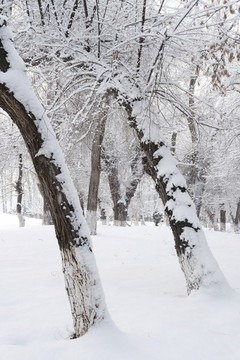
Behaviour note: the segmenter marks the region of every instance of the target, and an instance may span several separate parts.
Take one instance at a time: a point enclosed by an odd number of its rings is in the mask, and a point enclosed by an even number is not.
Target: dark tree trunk
[[[127,204],[121,201],[118,201],[115,205],[113,211],[114,209],[114,224],[117,226],[126,226],[127,222],[127,218],[128,210],[126,205]]]
[[[107,223],[107,216],[106,211],[104,207],[102,207],[101,201],[100,199],[98,200],[100,211],[100,217],[102,224],[102,225],[106,225]]]
[[[99,186],[101,170],[101,156],[102,144],[104,136],[106,122],[107,114],[103,114],[101,119],[98,123],[95,132],[93,140],[91,155],[91,173],[90,178],[88,195],[87,210],[87,221],[92,235],[96,235],[97,225],[97,216],[98,194]]]
[[[103,154],[104,159],[107,167],[108,178],[111,195],[112,200],[113,202],[114,224],[115,225],[120,226],[124,226],[126,225],[127,215],[127,210],[125,204],[121,201],[120,186],[119,180],[118,169],[116,165],[116,161],[117,161],[112,155],[111,159],[108,155]]]
[[[82,192],[78,192],[80,204],[82,209],[83,215],[85,215],[84,203],[84,199],[83,194]]]
[[[73,318],[75,337],[83,335],[95,324],[103,320],[106,315],[106,309],[94,257],[92,251],[88,231],[81,210],[76,191],[73,186],[68,170],[65,165],[62,154],[50,123],[41,105],[37,99],[28,81],[22,61],[14,48],[10,38],[10,33],[7,28],[5,19],[0,18],[0,69],[1,73],[0,90],[0,106],[12,119],[17,126],[27,147],[43,190],[44,197],[49,205],[62,258],[62,264],[66,287]],[[15,83],[12,82],[12,70],[14,70]],[[13,84],[17,84],[17,90]],[[16,90],[17,96],[13,95]]]
[[[225,232],[226,230],[226,212],[223,207],[221,210],[220,208],[220,231]],[[222,206],[224,206],[223,204]]]
[[[22,210],[22,206],[23,190],[22,177],[23,179],[23,161],[22,154],[19,154],[19,174],[18,179],[15,186],[17,194],[17,200],[16,211],[19,222],[19,227],[24,227],[25,225],[25,221]]]
[[[240,214],[240,200],[238,200],[236,212],[236,214],[234,218],[234,231],[237,232],[239,231]]]

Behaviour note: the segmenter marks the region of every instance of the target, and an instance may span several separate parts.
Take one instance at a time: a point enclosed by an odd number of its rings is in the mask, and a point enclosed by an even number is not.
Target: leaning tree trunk
[[[87,210],[87,214],[86,218],[92,235],[96,235],[97,227],[97,216],[98,194],[100,180],[101,168],[101,152],[105,129],[107,114],[103,113],[101,118],[98,122],[95,132],[93,140],[91,155],[91,172],[89,186],[88,195]]]
[[[19,222],[19,227],[24,227],[25,225],[25,221],[22,210],[22,206],[23,188],[22,180],[23,176],[23,163],[22,154],[19,154],[19,172],[18,179],[15,186],[17,194],[17,202],[16,209],[17,215]]]
[[[24,63],[17,53],[11,41],[11,34],[7,26],[5,18],[0,16],[0,106],[12,119],[19,129],[27,147],[43,190],[44,196],[49,205],[61,254],[63,270],[68,297],[70,302],[74,325],[75,337],[83,335],[95,324],[103,320],[106,315],[105,303],[90,241],[88,230],[83,217],[77,194],[67,169],[59,146],[49,120],[45,114],[45,111],[36,97],[26,76]]]
[[[152,121],[151,127],[148,120],[148,115],[150,111],[148,101],[142,100],[129,101],[128,99],[122,100],[121,98],[121,103],[127,112],[130,126],[135,129],[145,156],[143,160],[145,170],[154,180],[156,189],[165,206],[165,212],[168,218],[174,237],[176,250],[180,264],[186,279],[188,293],[199,288],[216,289],[224,291],[230,288],[225,278],[212,255],[207,243],[199,221],[197,217],[194,205],[188,193],[185,180],[177,167],[177,164],[170,151],[161,139],[161,135],[158,127],[153,125],[156,122]]]

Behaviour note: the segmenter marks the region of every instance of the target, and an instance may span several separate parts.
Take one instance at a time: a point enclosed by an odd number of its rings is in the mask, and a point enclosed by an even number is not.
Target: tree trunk
[[[204,210],[206,211],[206,215],[207,214],[210,221],[211,227],[215,230],[213,231],[218,231],[218,226],[216,221],[215,214],[208,209]]]
[[[125,203],[120,200],[115,204],[114,209],[114,225],[117,226],[126,226],[127,224],[127,216],[128,210]]]
[[[126,220],[127,214],[123,209],[123,205],[125,205],[121,202],[120,185],[118,175],[118,170],[116,164],[116,160],[113,156],[111,157],[112,158],[104,153],[102,155],[105,161],[107,167],[107,171],[110,190],[113,203],[114,223],[114,225],[119,226],[125,226],[126,224]]]
[[[1,181],[1,197],[2,211],[3,213],[7,213],[7,201],[6,192],[5,179],[3,175],[3,171],[2,170]]]
[[[127,186],[124,196],[121,196],[118,169],[116,164],[117,160],[113,157],[103,154],[104,159],[107,167],[108,177],[110,190],[113,203],[114,221],[114,225],[119,226],[127,226],[128,207],[136,191],[138,185],[143,175],[143,167],[139,162],[141,158],[141,154],[140,149],[137,149],[136,155],[132,161],[131,166],[131,171],[132,173]]]
[[[197,217],[194,205],[187,191],[186,182],[176,166],[176,162],[162,140],[158,127],[152,128],[147,121],[147,115],[150,111],[148,102],[144,100],[139,99],[133,102],[126,99],[121,102],[128,114],[128,119],[131,127],[135,129],[145,156],[143,160],[145,170],[154,180],[156,189],[165,206],[165,210],[174,236],[176,250],[180,264],[186,279],[188,293],[199,288],[212,289],[218,289],[221,291],[225,291],[230,288],[209,249],[199,221]]]
[[[226,211],[224,209],[220,209],[220,231],[225,232],[226,230]]]
[[[87,227],[83,217],[77,194],[67,169],[59,146],[53,130],[43,108],[36,97],[27,78],[22,60],[18,55],[10,39],[12,33],[8,30],[5,18],[0,18],[0,106],[12,119],[19,129],[27,147],[44,193],[44,197],[49,205],[62,258],[62,262],[66,288],[70,303],[73,318],[75,337],[83,335],[95,324],[103,320],[106,315],[105,303],[92,250]]]
[[[239,232],[239,228],[240,216],[240,201],[239,199],[237,205],[236,214],[234,220],[234,230],[235,232]]]
[[[201,159],[199,137],[196,125],[195,104],[195,87],[198,76],[198,68],[197,66],[195,75],[191,76],[189,83],[189,115],[187,119],[192,142],[192,151],[188,158],[189,165],[185,169],[186,174],[186,178],[189,190],[193,200],[196,207],[197,215],[199,218],[202,204],[202,199],[205,189],[206,175],[204,170],[206,166],[202,166],[203,159]]]
[[[83,215],[85,215],[84,204],[84,200],[83,193],[80,191],[78,191],[78,193],[80,204],[82,209]]]
[[[23,174],[23,163],[22,154],[19,154],[19,174],[18,179],[15,186],[17,194],[17,200],[16,211],[19,222],[19,227],[24,227],[25,225],[25,220],[22,211],[22,206],[23,188],[22,180]]]
[[[102,145],[105,129],[107,114],[103,114],[101,120],[99,120],[95,133],[93,140],[91,156],[91,171],[89,187],[88,195],[87,210],[87,222],[90,228],[91,235],[96,235],[97,227],[97,216],[98,194],[99,184],[100,180],[101,168],[101,153]]]
[[[107,218],[106,211],[102,206],[101,201],[99,198],[98,200],[100,211],[100,217],[102,224],[103,225],[107,225]]]

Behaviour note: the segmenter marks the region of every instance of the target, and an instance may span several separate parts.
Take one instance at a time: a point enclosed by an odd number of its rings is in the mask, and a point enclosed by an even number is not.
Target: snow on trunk
[[[11,40],[11,34],[4,17],[0,17],[0,107],[7,112],[19,129],[31,156],[36,171],[46,200],[49,205],[62,258],[62,264],[66,287],[71,307],[74,325],[75,337],[83,335],[95,324],[103,320],[107,313],[103,294],[93,253],[91,247],[89,232],[80,205],[77,193],[74,187],[53,130],[44,109],[35,95],[26,75],[24,63],[17,53]]]
[[[136,130],[143,151],[145,155],[144,160],[143,158],[145,170],[153,179],[158,193],[165,205],[165,212],[168,218],[174,237],[176,250],[180,264],[186,279],[188,294],[193,290],[203,289],[216,290],[222,292],[227,292],[230,288],[226,280],[214,258],[207,244],[205,236],[198,218],[196,214],[196,209],[187,191],[186,183],[184,178],[177,167],[177,164],[170,151],[161,139],[162,137],[158,125],[157,118],[154,122],[154,115],[151,111],[148,101],[142,100],[124,103],[125,108],[128,113],[130,125]]]

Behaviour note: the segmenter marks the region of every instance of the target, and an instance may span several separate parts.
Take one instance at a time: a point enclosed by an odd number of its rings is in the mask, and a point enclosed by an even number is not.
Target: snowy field
[[[26,219],[26,227],[19,229],[16,216],[0,214],[0,360],[171,360],[240,360],[240,235],[206,231],[209,244],[222,269],[237,294],[219,298],[215,296],[211,297],[201,294],[186,295],[185,282],[179,267],[170,230],[166,227],[145,226],[120,228],[109,226],[98,226],[99,234],[93,238],[95,253],[110,314],[115,325],[105,324],[91,331],[81,339],[69,340],[72,329],[71,315],[65,291],[57,242],[54,236],[53,227],[42,227],[40,220]]]

